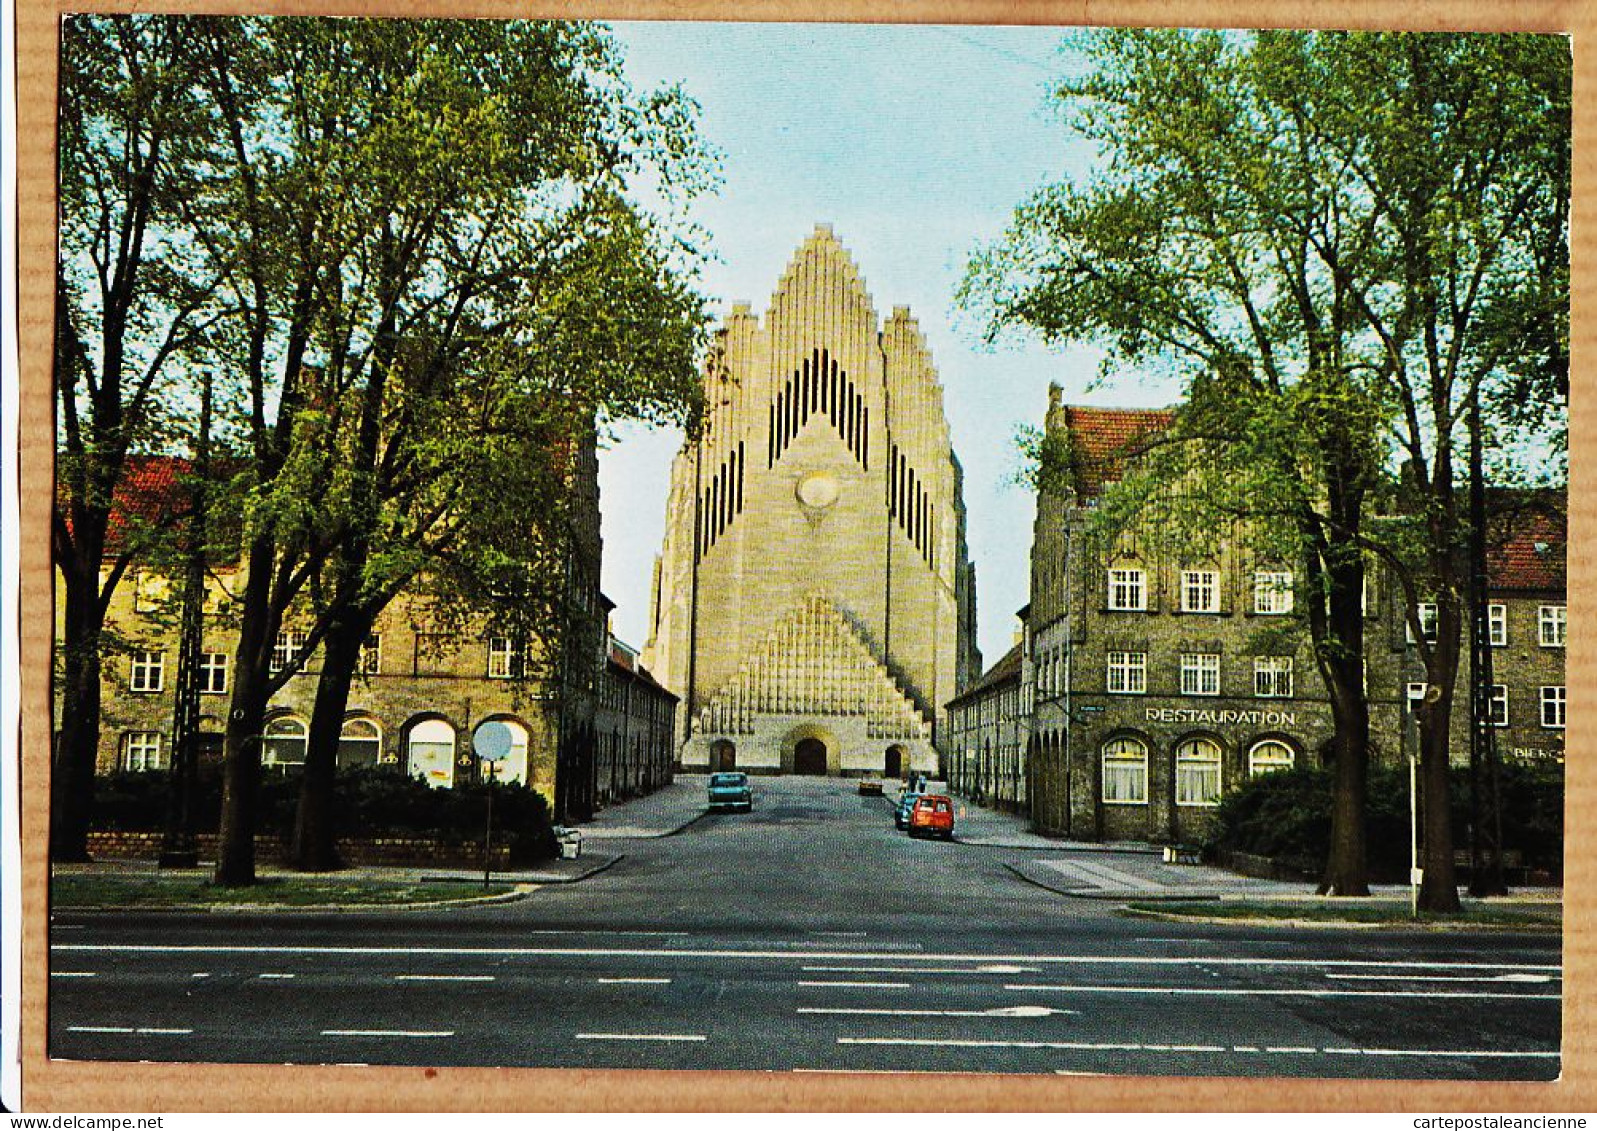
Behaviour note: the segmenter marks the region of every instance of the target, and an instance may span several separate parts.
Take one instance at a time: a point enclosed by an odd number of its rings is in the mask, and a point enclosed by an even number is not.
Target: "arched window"
[[[434,718],[417,723],[410,731],[407,746],[407,774],[413,777],[420,776],[431,786],[445,788],[452,786],[454,776],[455,731],[447,721]]]
[[[500,783],[523,783],[527,782],[528,766],[529,732],[523,725],[512,719],[493,720],[499,722],[508,728],[512,736],[511,748],[508,754],[496,763],[493,773],[494,781]],[[488,769],[484,765],[482,772],[485,778]]]
[[[280,767],[303,766],[306,756],[308,730],[305,722],[294,716],[281,716],[267,723],[264,732],[262,762],[265,767]]]
[[[1176,749],[1176,801],[1178,805],[1199,806],[1212,806],[1218,804],[1221,787],[1221,751],[1217,743],[1205,738],[1195,738],[1182,742]]]
[[[1253,776],[1293,768],[1296,758],[1290,747],[1278,740],[1268,739],[1255,744],[1249,754],[1249,775]]]
[[[374,767],[380,763],[382,746],[380,729],[373,720],[364,718],[353,718],[345,721],[340,736],[336,765],[341,769]]]
[[[1146,745],[1135,738],[1123,737],[1109,740],[1102,749],[1103,776],[1103,799],[1106,804],[1130,805],[1148,803],[1148,757]]]

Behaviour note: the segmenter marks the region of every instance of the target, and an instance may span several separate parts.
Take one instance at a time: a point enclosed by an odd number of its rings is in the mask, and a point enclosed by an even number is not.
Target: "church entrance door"
[[[794,770],[795,774],[825,776],[827,772],[827,750],[825,744],[818,739],[808,738],[801,740],[796,744],[794,754]]]

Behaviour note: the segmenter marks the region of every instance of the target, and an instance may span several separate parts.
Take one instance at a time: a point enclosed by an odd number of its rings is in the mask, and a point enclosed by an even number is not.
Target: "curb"
[[[676,826],[657,832],[649,832],[610,834],[603,830],[589,830],[579,826],[575,826],[583,835],[585,840],[601,841],[647,839],[661,839],[679,834],[707,815],[708,809],[695,814]]]
[[[531,887],[577,883],[604,872],[626,858],[625,852],[605,857],[586,869],[567,876],[536,873],[502,873],[506,877],[502,882]],[[460,875],[422,875],[421,882],[446,883],[477,883],[477,877]]]
[[[1298,929],[1403,930],[1423,930],[1437,933],[1496,932],[1544,934],[1562,934],[1563,924],[1521,925],[1424,921],[1362,922],[1332,920],[1293,919],[1183,915],[1163,911],[1122,906],[1119,911],[1127,917],[1142,918],[1175,923],[1189,923],[1209,925],[1236,925],[1293,928]],[[1152,902],[1138,897],[1137,902]]]

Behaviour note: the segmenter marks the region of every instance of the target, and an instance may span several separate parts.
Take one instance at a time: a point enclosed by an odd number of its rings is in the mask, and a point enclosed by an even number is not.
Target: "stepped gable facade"
[[[683,700],[681,762],[685,768],[862,775],[935,771],[943,705],[981,672],[974,640],[974,578],[966,547],[960,466],[952,450],[938,377],[919,326],[904,306],[880,322],[859,271],[830,228],[822,225],[802,244],[788,267],[763,318],[738,303],[720,331],[714,361],[705,376],[709,415],[701,435],[686,442],[672,465],[665,540],[652,583],[651,637],[642,661]]]

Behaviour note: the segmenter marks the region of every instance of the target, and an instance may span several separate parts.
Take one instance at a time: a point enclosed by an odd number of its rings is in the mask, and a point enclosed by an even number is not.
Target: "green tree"
[[[52,558],[63,582],[60,699],[65,704],[51,772],[51,851],[54,861],[84,860],[98,744],[106,611],[116,590],[139,557],[151,551],[165,533],[159,514],[141,522],[141,483],[128,481],[141,454],[159,450],[181,428],[192,363],[203,356],[218,312],[213,303],[214,285],[179,234],[181,200],[188,187],[186,170],[202,162],[216,139],[194,85],[197,62],[190,28],[146,16],[72,16],[63,21],[59,110],[59,235],[56,283],[54,386],[57,432],[56,499],[52,517]]]
[[[1419,602],[1435,598],[1439,611],[1437,640],[1419,644],[1432,690],[1420,715],[1427,812],[1425,906],[1438,910],[1457,904],[1446,796],[1447,742],[1466,570],[1453,455],[1461,409],[1473,387],[1513,373],[1528,328],[1544,333],[1560,295],[1532,274],[1559,214],[1557,178],[1548,176],[1568,140],[1568,43],[1544,37],[1274,33],[1241,34],[1114,30],[1086,34],[1079,44],[1090,68],[1057,91],[1077,131],[1100,147],[1101,161],[1086,184],[1048,186],[1021,206],[1007,238],[972,261],[963,294],[986,312],[990,334],[1022,325],[1055,342],[1089,337],[1109,347],[1108,365],[1168,363],[1186,378],[1187,403],[1161,447],[1186,450],[1149,464],[1180,490],[1189,526],[1220,510],[1257,530],[1284,530],[1303,569],[1298,601],[1332,708],[1337,789],[1324,890],[1346,895],[1366,892],[1364,810],[1370,744],[1368,702],[1362,685],[1364,568],[1376,558],[1403,589],[1407,618],[1419,637]],[[1409,468],[1396,500],[1385,487],[1394,457]],[[1377,508],[1399,516],[1371,523]]]
[[[213,263],[229,265],[229,362],[243,377],[245,561],[233,695],[225,740],[223,808],[216,879],[227,884],[252,883],[262,726],[268,701],[313,650],[324,648],[324,687],[312,722],[317,764],[306,776],[305,859],[325,863],[327,766],[337,745],[330,721],[374,616],[455,528],[448,515],[494,487],[466,481],[454,462],[504,422],[497,409],[521,398],[578,389],[590,408],[670,410],[691,382],[674,368],[580,374],[566,367],[612,345],[604,319],[569,328],[570,317],[597,309],[576,305],[573,263],[608,254],[616,272],[665,282],[652,309],[624,290],[636,339],[653,334],[660,357],[681,346],[688,303],[678,277],[692,256],[676,225],[625,205],[626,194],[643,187],[663,200],[704,183],[706,173],[685,100],[670,90],[638,97],[625,86],[613,43],[590,24],[354,20],[207,20],[205,85],[229,145],[191,209],[194,233]],[[554,370],[540,373],[538,350],[564,333],[595,334],[596,341]],[[306,642],[291,662],[273,669],[272,651],[290,618],[305,618]],[[534,506],[548,498],[547,484],[519,501]]]

